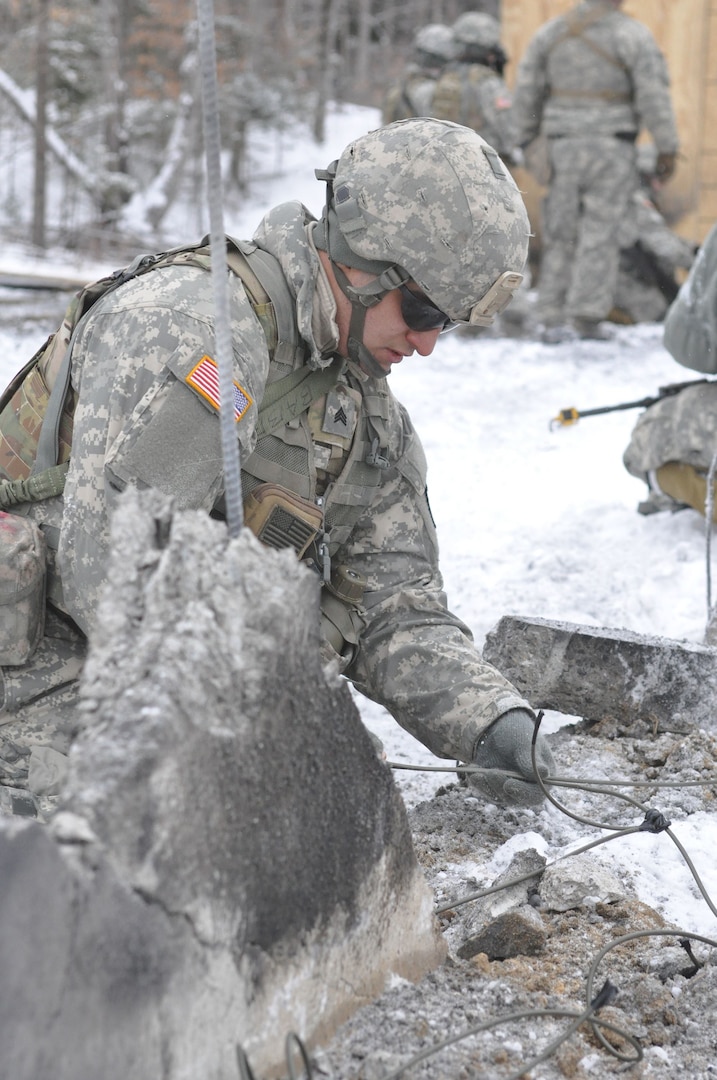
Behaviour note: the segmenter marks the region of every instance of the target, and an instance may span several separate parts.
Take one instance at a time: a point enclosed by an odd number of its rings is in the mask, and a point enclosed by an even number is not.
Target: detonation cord
[[[711,559],[711,541],[714,510],[714,481],[717,468],[717,451],[711,459],[706,481],[705,520],[706,577],[708,630],[715,614],[712,604]]]
[[[243,523],[239,450],[234,413],[233,357],[229,303],[229,283],[224,224],[221,161],[221,142],[216,65],[215,26],[213,0],[197,0],[200,60],[208,209],[210,222],[210,247],[215,329],[215,342],[220,408],[221,441],[224,471],[224,488],[228,531],[231,539],[239,536]]]

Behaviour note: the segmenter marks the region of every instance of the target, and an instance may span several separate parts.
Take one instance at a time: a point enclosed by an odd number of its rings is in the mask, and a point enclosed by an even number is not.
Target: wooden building
[[[675,175],[663,191],[660,202],[662,211],[680,234],[700,243],[717,219],[717,0],[625,0],[622,11],[650,27],[667,60],[681,146]],[[511,60],[506,75],[509,85],[514,81],[517,63],[533,33],[542,23],[574,6],[575,0],[502,0],[501,12],[503,42]],[[517,180],[525,191],[531,220],[535,219],[541,191],[535,181],[521,170]]]

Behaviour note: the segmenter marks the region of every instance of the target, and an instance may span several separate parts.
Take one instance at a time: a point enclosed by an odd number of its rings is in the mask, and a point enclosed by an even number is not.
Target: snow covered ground
[[[503,614],[518,613],[701,642],[707,617],[706,533],[703,518],[691,511],[642,517],[635,511],[645,489],[623,469],[621,458],[638,411],[623,411],[583,420],[573,427],[551,429],[550,421],[562,407],[585,409],[643,398],[664,385],[693,377],[663,350],[660,325],[616,328],[614,341],[551,346],[512,337],[444,335],[431,358],[409,357],[390,377],[397,396],[407,405],[425,446],[429,463],[429,495],[439,532],[444,576],[451,607],[473,628],[478,645]],[[326,144],[317,148],[304,133],[286,136],[280,152],[272,141],[253,140],[255,193],[241,205],[227,198],[226,231],[242,237],[250,236],[265,209],[287,199],[298,199],[318,214],[323,200],[323,186],[313,178],[314,167],[325,167],[351,138],[379,122],[374,111],[347,107],[331,116]],[[619,862],[629,861],[640,896],[682,926],[714,937],[717,922],[697,892],[674,847],[663,837],[639,837],[620,842]],[[3,386],[55,326],[32,318],[31,298],[21,319],[0,325],[0,382]],[[717,900],[717,814],[698,813],[674,825],[712,897]],[[383,740],[389,760],[436,765],[436,760],[376,705],[357,699],[365,724]],[[442,773],[395,772],[408,807],[428,798],[446,778]],[[174,210],[157,248],[195,239],[199,233],[196,206]],[[26,254],[16,248],[0,258],[21,266]],[[570,719],[550,713],[546,730],[554,730]],[[67,256],[57,253],[44,263],[67,265]],[[524,842],[520,837],[511,840],[511,852]],[[88,279],[107,269],[94,265]],[[535,843],[535,835],[524,837],[525,847]],[[613,844],[601,849],[609,860]],[[14,302],[5,290],[0,301]]]

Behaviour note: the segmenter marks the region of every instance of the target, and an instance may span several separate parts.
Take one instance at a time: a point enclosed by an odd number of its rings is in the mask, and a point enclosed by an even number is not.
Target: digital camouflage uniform
[[[633,323],[662,321],[678,290],[676,272],[680,269],[688,270],[694,261],[696,246],[672,230],[646,191],[641,187],[631,198],[620,229],[620,260],[612,316],[614,320]]]
[[[301,203],[286,203],[269,212],[254,237],[258,246],[277,258],[294,299],[300,340],[270,360],[265,334],[239,279],[231,277],[231,314],[240,447],[245,494],[259,483],[279,482],[306,499],[324,496],[326,537],[332,561],[365,575],[367,585],[355,624],[358,641],[346,648],[342,666],[359,691],[385,706],[401,724],[439,756],[470,760],[482,731],[507,710],[529,707],[508,682],[479,656],[466,627],[448,611],[438,566],[436,535],[426,496],[426,467],[421,445],[408,417],[383,379],[370,378],[349,361],[336,385],[297,418],[256,439],[257,408],[267,385],[299,364],[321,369],[331,363],[337,343],[334,300],[311,239],[312,219]],[[213,300],[210,274],[196,266],[177,265],[151,271],[101,298],[85,318],[73,351],[72,384],[77,396],[70,463],[63,495],[30,506],[31,515],[59,531],[55,566],[50,568],[48,598],[86,634],[91,632],[108,556],[109,521],[121,489],[129,484],[152,486],[174,497],[178,506],[222,512],[222,482],[218,416],[215,406],[198,387],[197,372],[213,353]],[[459,258],[465,275],[500,274],[500,254],[491,259],[491,240],[510,228],[527,237],[527,219],[515,217],[515,200],[502,197],[499,190],[481,238],[483,260],[480,268],[469,252],[437,254],[447,265],[437,272],[435,297],[453,317],[467,317],[477,294],[467,281],[465,295],[457,295],[453,278]],[[446,189],[435,207],[437,231],[465,208],[451,205],[452,189]],[[49,676],[45,654],[8,675],[41,681]],[[415,231],[411,207],[397,201],[393,208],[409,247]],[[381,168],[381,129],[364,164],[367,169]],[[395,198],[385,186],[381,199]]]
[[[543,209],[541,263],[538,290],[539,313],[545,323],[556,324],[569,319],[604,320],[613,305],[619,253],[619,228],[637,184],[634,141],[643,126],[651,133],[659,154],[675,154],[678,144],[665,60],[648,28],[620,11],[608,0],[582,0],[574,9],[545,23],[531,39],[518,67],[512,112],[518,146],[527,147],[540,133],[547,138],[551,177]]]
[[[623,457],[624,465],[631,474],[647,482],[652,494],[645,505],[647,509],[675,509],[678,505],[691,506],[704,515],[707,494],[706,477],[717,451],[717,383],[711,381],[686,387],[676,394],[665,397],[646,410],[638,419]],[[679,364],[706,374],[717,374],[717,224],[712,229],[699,251],[688,277],[670,308],[665,321],[664,344]]]

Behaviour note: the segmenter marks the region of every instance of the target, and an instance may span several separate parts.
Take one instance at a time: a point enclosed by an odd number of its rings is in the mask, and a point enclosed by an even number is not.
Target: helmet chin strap
[[[364,286],[354,286],[341,268],[331,259],[332,270],[340,288],[351,304],[351,317],[349,325],[347,348],[348,357],[357,364],[369,376],[381,379],[387,377],[388,372],[381,366],[363,342],[363,338],[366,315],[369,308],[378,304],[387,293],[397,288],[409,280],[409,276],[397,266],[390,266],[378,276]]]

